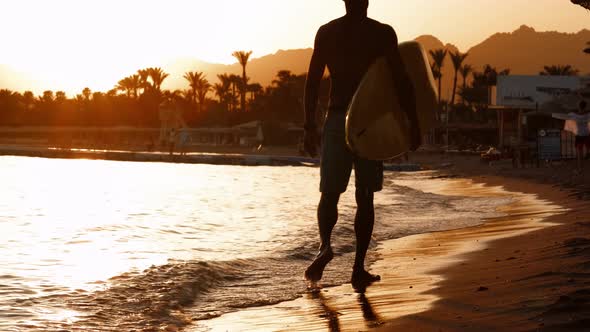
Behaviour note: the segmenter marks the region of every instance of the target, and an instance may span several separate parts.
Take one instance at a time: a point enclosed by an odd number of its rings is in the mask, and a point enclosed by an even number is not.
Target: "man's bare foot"
[[[320,252],[317,256],[312,264],[307,268],[305,272],[305,279],[312,282],[316,282],[322,279],[323,272],[327,264],[333,259],[334,255],[330,246],[325,249],[320,251]]]
[[[365,270],[359,271],[354,271],[352,276],[351,283],[355,291],[359,293],[364,293],[366,290],[366,288],[375,282],[381,280],[381,277],[378,275],[373,275]]]

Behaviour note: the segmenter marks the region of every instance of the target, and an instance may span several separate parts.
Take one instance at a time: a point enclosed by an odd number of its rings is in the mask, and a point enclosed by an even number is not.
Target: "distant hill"
[[[286,69],[296,74],[302,74],[307,72],[313,49],[308,49],[280,50],[275,53],[258,58],[252,58],[248,64],[247,69],[247,74],[250,78],[250,82],[256,82],[260,83],[264,86],[271,84],[278,71]],[[208,63],[193,59],[179,59],[179,60],[163,65],[163,69],[170,74],[170,78],[165,81],[164,88],[175,89],[185,89],[187,84],[182,77],[185,72],[190,71],[201,71],[205,73],[210,82],[218,82],[216,75],[224,73],[242,75],[242,69],[240,65],[236,63],[231,65]]]
[[[538,74],[546,65],[569,64],[580,70],[582,74],[590,74],[590,56],[582,52],[586,44],[590,39],[590,30],[585,29],[575,34],[555,32],[537,32],[532,28],[524,25],[511,33],[496,33],[481,43],[468,50],[469,56],[465,62],[474,66],[476,70],[481,70],[485,64],[489,64],[499,70],[510,69],[512,74]],[[268,85],[279,70],[286,69],[298,74],[306,72],[312,53],[312,49],[300,49],[296,50],[281,50],[276,53],[252,60],[248,67],[248,74],[254,82],[259,82],[264,85]],[[173,76],[182,77],[183,72],[196,69],[207,73],[210,81],[216,81],[216,74],[225,72],[237,74],[241,74],[241,68],[237,63],[229,66],[194,62],[194,69],[185,61],[179,61],[166,68]],[[422,44],[427,51],[439,48],[444,48],[450,51],[458,51],[457,46],[450,44],[445,44],[434,36],[424,35],[414,39]],[[447,57],[443,71],[443,97],[447,99],[451,92],[454,73],[450,58]],[[181,80],[169,80],[176,86],[183,87],[187,84]]]
[[[590,39],[590,30],[585,29],[577,33],[545,32],[537,32],[532,28],[524,25],[510,33],[496,33],[477,45],[468,50],[469,56],[466,61],[480,71],[485,64],[489,64],[501,70],[509,67],[512,74],[537,74],[546,65],[569,64],[580,70],[582,74],[590,74],[590,56],[582,52],[586,44]],[[258,82],[265,86],[270,84],[278,71],[284,69],[289,70],[296,74],[301,74],[307,71],[313,49],[296,49],[294,50],[280,50],[275,53],[251,60],[247,69],[251,82]],[[153,65],[161,67],[170,74],[163,87],[169,89],[187,89],[187,83],[182,77],[186,71],[203,71],[211,83],[218,82],[216,75],[222,73],[241,74],[241,68],[238,63],[229,65],[210,63],[188,58],[183,58],[167,63]],[[26,89],[19,77],[19,75],[0,65],[0,88],[8,88],[21,91]],[[451,44],[445,44],[434,36],[425,35],[415,38],[428,50],[444,47],[449,50],[456,51],[457,47]],[[452,88],[453,71],[451,60],[447,57],[443,73],[443,97],[447,99]]]
[[[512,74],[536,75],[547,65],[569,64],[580,71],[582,75],[590,75],[590,56],[582,52],[586,44],[590,39],[590,30],[585,29],[575,34],[555,32],[537,32],[532,28],[524,25],[511,33],[496,33],[481,43],[468,50],[469,55],[465,62],[474,66],[476,70],[481,70],[485,64],[489,64],[499,70],[510,69]],[[443,97],[447,99],[451,92],[454,73],[451,59],[447,56],[443,73]],[[445,47],[448,51],[457,51],[456,46],[449,44],[445,45],[434,36],[421,36],[416,39],[428,50]]]

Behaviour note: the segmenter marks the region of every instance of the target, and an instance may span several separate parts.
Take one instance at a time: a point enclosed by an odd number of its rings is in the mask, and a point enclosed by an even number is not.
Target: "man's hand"
[[[320,137],[317,128],[306,128],[304,132],[304,148],[305,152],[309,154],[312,158],[315,158],[318,154],[318,149],[320,142]]]

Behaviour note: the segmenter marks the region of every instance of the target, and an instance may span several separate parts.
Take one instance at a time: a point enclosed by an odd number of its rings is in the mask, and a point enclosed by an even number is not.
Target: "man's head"
[[[344,0],[346,8],[347,14],[350,15],[357,17],[366,17],[369,4],[369,0]]]

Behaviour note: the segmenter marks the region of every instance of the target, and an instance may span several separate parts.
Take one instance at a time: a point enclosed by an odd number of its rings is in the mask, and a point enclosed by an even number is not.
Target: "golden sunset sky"
[[[312,46],[315,33],[320,25],[345,13],[342,0],[170,0],[164,1],[136,0],[4,0],[2,4],[0,63],[29,76],[38,78],[59,89],[70,92],[88,85],[94,90],[109,90],[120,79],[144,67],[161,65],[176,58],[195,58],[210,62],[233,63],[231,53],[235,50],[252,50],[256,58],[282,49],[305,48]],[[539,31],[554,30],[565,32],[576,32],[584,28],[590,28],[590,13],[566,0],[371,0],[369,16],[394,26],[401,40],[411,39],[424,34],[432,34],[446,43],[454,44],[464,51],[496,32],[511,32],[524,23]]]

